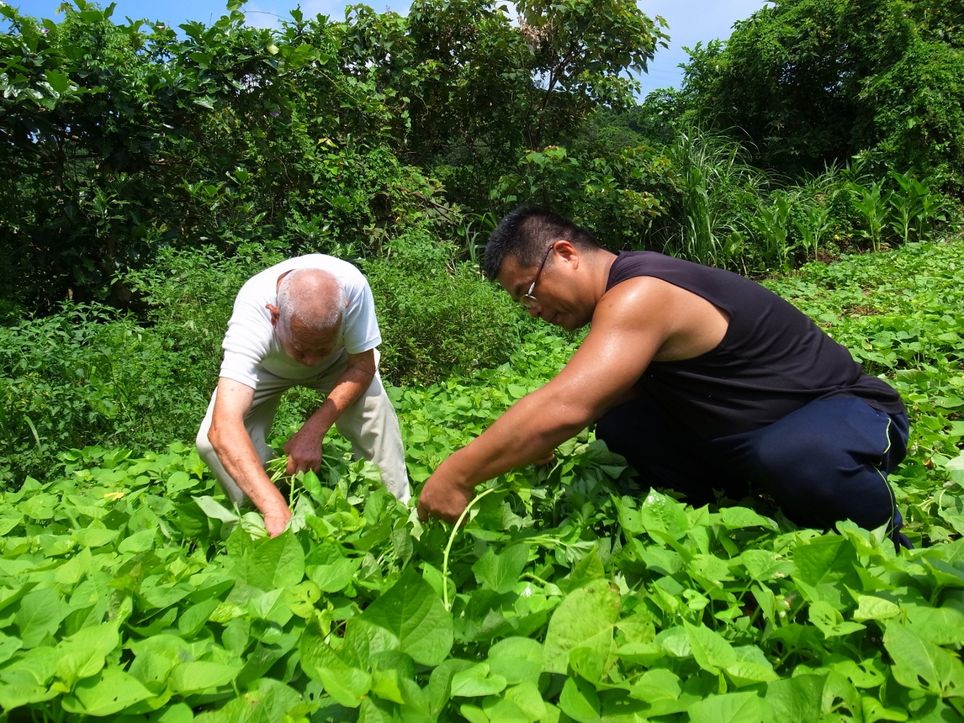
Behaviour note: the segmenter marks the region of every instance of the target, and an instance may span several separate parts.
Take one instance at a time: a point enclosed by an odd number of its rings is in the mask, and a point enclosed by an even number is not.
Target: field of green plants
[[[414,0],[405,14],[352,4],[341,20],[294,10],[274,28],[253,27],[235,0],[211,24],[122,18],[115,4],[69,0],[53,18],[35,18],[0,0],[0,514],[0,722],[109,718],[120,721],[713,721],[959,721],[964,719],[964,418],[964,239],[964,33],[959,0],[778,0],[735,25],[729,39],[691,48],[681,89],[653,90],[643,73],[672,30],[633,0],[516,0],[511,6],[491,0]],[[914,549],[897,554],[879,529],[798,530],[764,499],[698,509],[634,484],[623,464],[586,433],[562,446],[549,466],[521,469],[482,487],[461,528],[425,523],[383,491],[370,464],[351,461],[347,443],[333,438],[321,473],[284,481],[294,513],[291,531],[267,540],[258,514],[231,509],[189,445],[217,375],[220,343],[236,291],[251,274],[285,257],[316,251],[351,260],[370,280],[384,340],[380,369],[393,388],[416,490],[442,460],[564,365],[576,341],[543,331],[478,271],[479,250],[499,217],[523,202],[547,206],[595,232],[608,249],[651,249],[759,277],[814,318],[902,394],[912,419],[909,455],[892,478]],[[277,449],[319,401],[301,389],[285,398],[275,424]]]
[[[915,549],[897,554],[882,533],[843,523],[835,533],[796,529],[766,505],[693,508],[657,491],[634,489],[621,462],[586,434],[560,447],[551,466],[519,470],[481,489],[462,529],[425,523],[383,491],[370,464],[350,461],[348,446],[332,440],[324,473],[291,479],[292,529],[268,540],[256,514],[231,510],[193,450],[179,444],[154,455],[94,447],[63,452],[49,479],[28,478],[18,490],[0,493],[0,702],[5,720],[75,720],[82,716],[108,716],[117,721],[295,721],[319,720],[617,721],[952,721],[964,715],[964,461],[964,373],[964,243],[958,239],[845,258],[831,265],[815,263],[767,283],[816,318],[871,369],[893,382],[907,402],[913,426],[909,457],[892,478]],[[510,403],[551,377],[572,349],[557,337],[535,333],[502,367],[425,388],[394,389],[416,488],[451,450],[472,438]]]

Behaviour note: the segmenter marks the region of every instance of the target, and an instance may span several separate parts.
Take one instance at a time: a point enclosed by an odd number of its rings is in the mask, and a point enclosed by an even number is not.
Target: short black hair
[[[597,250],[601,246],[593,234],[554,212],[538,207],[522,206],[505,215],[490,236],[485,249],[482,266],[486,277],[493,281],[497,276],[506,256],[513,255],[522,267],[536,266],[551,243],[561,239],[569,240],[573,245],[585,249]]]

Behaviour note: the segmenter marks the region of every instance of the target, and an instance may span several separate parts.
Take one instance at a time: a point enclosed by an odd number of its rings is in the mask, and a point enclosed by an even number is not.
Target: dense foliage
[[[115,25],[112,5],[103,10],[79,0],[59,23],[25,17],[6,4],[0,7],[6,26],[0,37],[0,244],[8,263],[0,297],[47,312],[62,298],[131,300],[119,275],[153,261],[159,248],[212,245],[229,254],[242,241],[272,242],[290,254],[307,249],[380,257],[387,240],[423,224],[452,241],[462,224],[460,210],[440,194],[440,180],[455,189],[454,199],[486,203],[489,185],[528,148],[538,148],[577,126],[597,105],[626,106],[638,84],[623,72],[644,69],[661,35],[656,26],[629,0],[516,3],[523,23],[515,26],[504,9],[489,0],[420,0],[405,17],[353,5],[344,22],[305,18],[297,9],[278,30],[248,27],[236,1],[211,27],[192,21],[176,31],[157,22],[135,20]]]
[[[229,510],[196,453],[180,445],[147,456],[101,446],[60,454],[61,469],[0,495],[0,704],[7,719],[70,720],[89,714],[121,721],[440,720],[500,721],[615,720],[955,720],[964,715],[964,542],[964,474],[961,367],[964,246],[960,240],[817,264],[771,282],[898,387],[910,407],[913,429],[909,457],[893,480],[916,549],[897,554],[883,533],[841,524],[837,533],[795,529],[765,505],[692,508],[658,492],[634,488],[620,461],[584,435],[561,446],[551,467],[519,469],[480,491],[462,528],[420,523],[379,486],[370,464],[349,462],[347,443],[333,440],[324,473],[291,480],[292,530],[266,540],[257,514]],[[507,364],[470,380],[392,391],[402,421],[410,472],[420,484],[450,449],[469,440],[506,406],[555,373],[572,349],[555,337],[534,333]]]
[[[627,0],[515,3],[518,22],[492,0],[418,0],[405,16],[352,5],[342,21],[295,12],[275,30],[249,27],[234,1],[210,26],[190,21],[176,30],[150,20],[117,21],[113,10],[77,0],[59,22],[31,18],[0,5],[0,248],[8,261],[0,281],[0,316],[55,312],[64,299],[102,301],[148,315],[127,273],[157,267],[163,249],[213,249],[228,257],[249,241],[289,255],[309,250],[380,261],[406,240],[430,237],[445,247],[430,278],[447,272],[458,285],[457,262],[470,258],[497,216],[520,202],[550,205],[594,229],[611,247],[655,248],[754,272],[786,267],[828,248],[876,247],[916,235],[888,231],[888,196],[917,210],[916,232],[946,216],[941,191],[956,192],[963,173],[960,10],[951,2],[788,0],[768,5],[739,26],[729,42],[694,49],[683,89],[636,104],[637,79],[666,37],[663,26]],[[814,194],[814,180],[829,167],[824,190]]]
[[[868,155],[877,167],[936,177],[942,186],[962,193],[964,173],[964,8],[951,0],[776,0],[737,25],[726,43],[717,41],[692,49],[683,90],[676,98],[685,114],[706,126],[731,132],[748,146],[755,163],[796,175],[802,170],[818,173],[827,165],[845,163],[860,152]]]
[[[209,26],[192,21],[175,30],[150,20],[116,21],[113,8],[74,0],[60,22],[30,18],[0,3],[0,395],[0,719],[61,721],[96,715],[121,721],[442,720],[948,720],[964,718],[964,514],[963,241],[934,242],[959,220],[964,158],[962,11],[955,0],[776,0],[738,26],[730,42],[694,48],[683,89],[636,102],[637,78],[666,36],[631,0],[518,0],[517,21],[493,0],[415,0],[406,16],[355,4],[341,22],[296,11],[276,30],[249,27],[236,0]],[[570,341],[539,330],[477,270],[479,246],[503,210],[535,200],[591,226],[609,248],[652,248],[757,275],[866,249],[872,251],[767,280],[900,391],[912,419],[910,454],[891,479],[916,550],[897,554],[882,533],[842,523],[836,533],[794,529],[764,498],[696,509],[630,481],[623,464],[585,433],[561,446],[552,465],[515,471],[481,489],[462,528],[420,523],[380,487],[371,464],[351,461],[347,442],[331,436],[322,473],[284,481],[294,513],[291,530],[268,541],[258,514],[230,509],[196,453],[188,447],[216,379],[221,340],[235,292],[249,275],[290,254],[326,251],[357,263],[371,281],[382,329],[381,367],[398,410],[415,491],[447,454],[475,436],[507,406],[555,374],[572,350]],[[286,396],[273,431],[276,448],[319,401],[309,392]]]

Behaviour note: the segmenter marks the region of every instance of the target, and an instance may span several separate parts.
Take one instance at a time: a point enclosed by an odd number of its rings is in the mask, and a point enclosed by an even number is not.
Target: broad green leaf
[[[167,655],[159,651],[145,649],[138,653],[131,665],[128,672],[138,680],[155,695],[159,695],[167,690],[167,681],[171,673],[181,662],[179,656],[175,653]]]
[[[528,681],[537,681],[542,670],[543,662],[543,645],[537,641],[528,638],[510,637],[499,641],[489,648],[487,661],[493,675],[498,675],[504,678],[508,684],[513,685]]]
[[[864,624],[845,621],[839,610],[822,601],[818,601],[811,604],[809,610],[809,620],[828,638],[846,635],[864,629]]]
[[[437,665],[446,658],[453,644],[453,625],[451,616],[445,609],[432,588],[411,568],[406,568],[399,580],[390,588],[372,602],[359,618],[365,621],[381,627],[392,633],[399,640],[399,649],[412,657],[416,662],[426,665]]]
[[[49,520],[53,518],[58,507],[60,501],[58,497],[49,493],[39,493],[25,499],[19,506],[19,511],[28,517],[38,520]]]
[[[315,633],[306,632],[299,643],[301,668],[309,677],[320,682],[331,697],[341,705],[350,708],[357,708],[372,687],[372,677],[370,673],[346,664],[336,652]]]
[[[331,593],[340,592],[346,588],[353,582],[359,563],[347,558],[340,558],[328,564],[314,565],[308,565],[306,569],[307,576],[313,582],[324,592]]]
[[[372,670],[372,681],[370,693],[382,699],[401,705],[405,705],[405,697],[402,689],[403,683],[399,670],[394,669]]]
[[[450,701],[451,681],[456,673],[473,667],[473,662],[456,658],[449,658],[433,669],[429,678],[429,684],[424,688],[429,703],[430,713],[437,718],[445,705]]]
[[[645,531],[643,523],[636,498],[627,497],[623,497],[615,501],[617,518],[626,535],[633,538]]]
[[[750,527],[761,527],[771,530],[777,530],[778,526],[772,519],[765,517],[754,511],[745,507],[733,506],[735,507],[724,507],[719,511],[720,519],[724,526],[728,529],[740,529]]]
[[[853,616],[854,620],[860,621],[869,620],[881,620],[893,618],[900,614],[900,607],[889,600],[875,596],[867,595],[858,595],[857,600],[858,606]]]
[[[0,666],[11,658],[23,645],[20,639],[0,633]]]
[[[239,515],[235,512],[225,507],[211,497],[206,495],[193,497],[193,501],[204,513],[207,517],[218,520],[222,522],[235,522],[239,519]]]
[[[515,706],[521,713],[524,720],[535,721],[545,720],[547,713],[547,707],[537,684],[533,681],[527,681],[507,689],[502,700]],[[489,704],[483,707],[491,720],[507,720],[508,716],[499,715],[498,709],[490,709]]]
[[[168,495],[174,495],[185,490],[190,489],[200,484],[200,480],[192,477],[182,470],[177,470],[167,478],[166,487]]]
[[[78,680],[96,675],[104,667],[106,656],[121,644],[117,623],[104,623],[99,625],[86,627],[60,642],[56,647],[58,656],[57,675],[71,689]]]
[[[479,697],[497,694],[506,688],[506,680],[502,676],[490,674],[490,669],[487,663],[480,663],[468,669],[455,673],[451,682],[451,696],[456,697]]]
[[[568,677],[565,682],[559,700],[559,706],[564,713],[574,720],[580,722],[596,721],[601,720],[601,708],[597,691],[591,683],[579,677]]]
[[[910,603],[902,606],[907,618],[907,628],[922,638],[938,645],[964,647],[964,612],[947,604],[934,608]]]
[[[600,673],[605,669],[611,652],[613,635],[613,625],[618,618],[621,603],[619,592],[606,580],[594,580],[585,586],[570,593],[558,606],[550,619],[544,645],[544,671],[565,674],[569,670],[570,652],[577,648],[584,649],[582,662],[587,667],[591,667]]]
[[[315,605],[321,597],[322,593],[318,585],[310,580],[304,580],[296,585],[286,589],[284,595],[286,603],[292,612],[302,618],[309,619],[313,617],[315,612]]]
[[[903,624],[896,622],[888,622],[884,634],[884,645],[893,660],[892,671],[895,679],[907,688],[925,690],[945,698],[964,695],[964,665],[959,656],[920,637]]]
[[[197,660],[179,665],[172,671],[169,683],[173,692],[178,693],[212,693],[233,681],[241,670],[241,662],[232,665],[225,663],[217,663],[205,660]]]
[[[75,688],[72,695],[64,695],[63,706],[66,712],[96,716],[105,716],[120,712],[137,703],[154,696],[136,678],[118,668],[106,668],[98,678],[81,681]]]
[[[701,668],[714,675],[718,674],[737,661],[737,657],[731,644],[719,634],[703,625],[697,626],[688,623],[684,623],[693,656]]]
[[[253,587],[266,591],[272,591],[295,585],[304,578],[305,568],[305,558],[301,543],[293,533],[287,531],[273,538],[260,540],[246,547],[239,562],[238,576]]]
[[[15,514],[15,510],[5,510],[6,514],[0,518],[0,537],[4,537],[22,523],[22,516]]]
[[[773,713],[773,720],[788,721],[815,721],[820,719],[822,714],[821,703],[826,676],[810,675],[799,675],[789,679],[775,680],[767,685],[765,699]]]
[[[791,562],[783,558],[773,550],[752,548],[742,552],[734,561],[742,565],[753,580],[764,582],[772,580],[777,577],[784,577],[791,572],[793,566]]]
[[[945,467],[946,467],[949,477],[959,486],[964,488],[964,450],[958,454],[958,456],[946,463]]]
[[[771,663],[761,649],[755,646],[740,646],[734,648],[736,659],[725,667],[725,671],[727,675],[737,686],[741,686],[776,680],[778,677]]]
[[[829,663],[828,667],[835,673],[849,681],[855,688],[870,689],[879,687],[888,678],[888,667],[883,658],[875,657],[857,661],[841,656],[836,656]]]
[[[54,580],[59,584],[68,586],[75,585],[94,568],[94,563],[93,556],[88,548],[81,548],[77,553],[68,559],[54,571]]]
[[[719,586],[724,582],[733,579],[730,569],[730,562],[710,554],[698,554],[693,556],[686,566],[690,575],[706,589],[712,589]]]
[[[763,700],[756,693],[739,692],[711,696],[690,706],[688,711],[690,719],[693,723],[748,723],[752,721],[771,721],[776,719],[769,715]]]
[[[768,587],[760,585],[754,584],[750,591],[753,597],[763,614],[764,618],[768,623],[773,624],[777,623],[777,603],[776,598],[772,590]]]
[[[357,708],[365,699],[371,689],[372,677],[370,673],[355,668],[339,667],[334,668],[324,667],[318,667],[315,673],[329,695],[341,705],[350,708]]]
[[[645,530],[658,541],[668,542],[682,539],[690,528],[690,523],[683,505],[672,498],[655,491],[650,491],[640,509],[640,520]]]
[[[53,589],[44,587],[33,590],[25,595],[22,599],[15,620],[25,647],[30,648],[41,643],[55,632],[64,618],[70,611],[68,607]]]
[[[907,713],[903,710],[895,708],[889,708],[875,697],[865,696],[861,700],[861,709],[864,719],[870,721],[906,721],[911,720]]]
[[[670,670],[657,668],[647,671],[634,682],[630,689],[630,694],[637,699],[652,703],[662,700],[676,700],[681,693],[680,678]]]
[[[517,584],[528,559],[528,546],[519,544],[508,547],[502,554],[496,554],[491,547],[472,567],[472,571],[481,586],[500,594],[511,592]]]
[[[154,539],[157,533],[157,528],[152,528],[140,531],[123,539],[118,546],[118,551],[125,554],[134,554],[148,551],[154,547]]]
[[[72,534],[78,545],[82,547],[93,549],[110,543],[119,535],[119,531],[105,528],[99,524],[96,526],[92,526],[75,530]]]
[[[845,597],[844,588],[861,589],[862,585],[856,571],[860,566],[852,543],[841,535],[827,534],[797,546],[793,553],[794,568],[793,576],[797,581],[800,588],[812,602],[820,600],[838,610],[844,609],[849,600]]]
[[[53,699],[58,695],[58,691],[52,686],[47,686],[46,681],[50,676],[43,676],[41,680],[31,671],[25,668],[10,666],[0,672],[0,707],[6,710],[10,710],[33,703],[39,703]],[[53,670],[53,660],[48,667]]]
[[[203,627],[210,617],[221,601],[216,598],[212,598],[200,602],[186,609],[180,616],[177,623],[179,633],[186,638],[191,638]]]
[[[693,655],[692,648],[692,639],[688,629],[683,627],[673,627],[661,631],[656,637],[655,642],[667,653],[676,658],[687,658]]]

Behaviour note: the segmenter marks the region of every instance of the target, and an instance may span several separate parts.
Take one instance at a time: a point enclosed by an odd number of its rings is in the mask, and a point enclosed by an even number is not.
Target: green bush
[[[502,363],[521,341],[524,331],[531,323],[504,292],[485,280],[476,266],[465,262],[456,262],[457,249],[453,244],[439,243],[420,230],[390,242],[388,256],[363,264],[373,289],[383,339],[381,365],[384,376],[393,383],[428,383],[447,378],[456,372],[468,372]]]
[[[24,475],[46,474],[60,452],[66,449],[98,444],[146,450],[164,448],[172,440],[192,437],[209,393],[182,382],[190,375],[189,363],[171,350],[160,335],[102,306],[77,304],[45,318],[25,321],[11,327],[0,327],[0,442],[5,454],[0,460],[0,477],[18,486]]]

